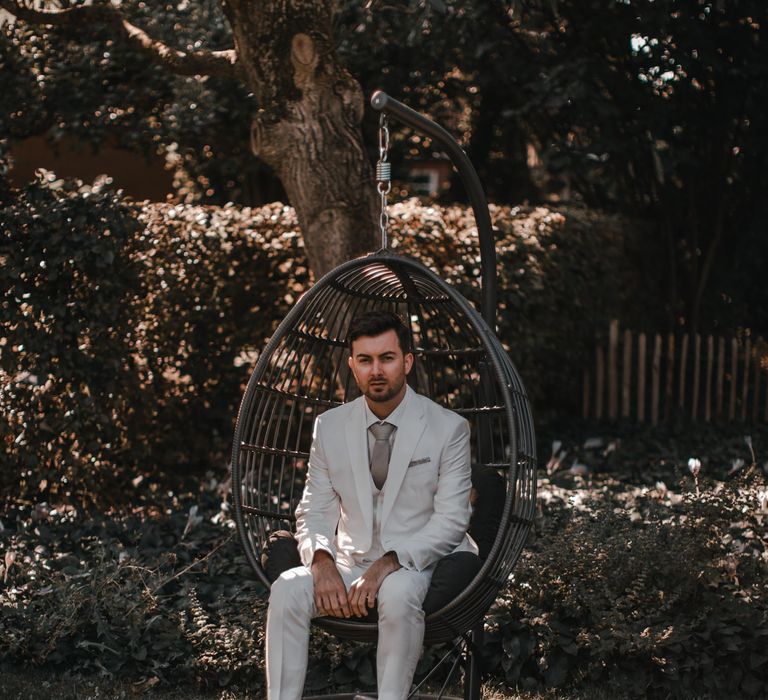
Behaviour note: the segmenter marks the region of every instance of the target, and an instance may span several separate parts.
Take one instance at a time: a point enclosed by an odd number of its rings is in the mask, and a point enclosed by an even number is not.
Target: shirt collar
[[[366,429],[372,425],[381,422],[386,422],[398,428],[402,420],[403,414],[413,391],[406,383],[406,392],[398,406],[387,417],[380,419],[375,416],[368,405],[367,400],[363,398],[365,413],[366,425]]]

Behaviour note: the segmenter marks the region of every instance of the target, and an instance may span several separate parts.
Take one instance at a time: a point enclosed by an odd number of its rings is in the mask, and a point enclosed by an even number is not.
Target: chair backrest
[[[472,428],[473,463],[498,470],[505,478],[507,493],[499,530],[484,565],[471,584],[451,603],[427,618],[427,642],[448,640],[479,622],[504,584],[520,553],[531,524],[534,510],[536,478],[535,440],[530,405],[519,376],[502,345],[468,301],[419,262],[383,250],[376,254],[343,264],[318,281],[291,310],[259,358],[242,401],[235,433],[232,462],[235,517],[247,558],[265,585],[270,585],[259,563],[259,550],[271,531],[294,528],[294,510],[302,494],[314,419],[325,410],[357,397],[358,391],[348,366],[347,332],[351,318],[364,311],[381,308],[399,313],[411,327],[416,361],[408,380],[416,391],[468,418]],[[376,626],[339,619],[323,625],[349,638],[370,639]]]

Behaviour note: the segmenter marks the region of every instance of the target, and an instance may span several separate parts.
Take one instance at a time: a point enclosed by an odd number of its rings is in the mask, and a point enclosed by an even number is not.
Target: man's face
[[[409,353],[402,353],[395,330],[389,330],[377,336],[362,336],[353,342],[349,364],[359,388],[368,399],[375,402],[387,402],[405,390],[406,376],[413,365],[413,355]]]

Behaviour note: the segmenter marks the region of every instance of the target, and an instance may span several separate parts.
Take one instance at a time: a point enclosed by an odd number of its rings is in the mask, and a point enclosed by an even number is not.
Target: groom
[[[363,396],[324,413],[316,420],[304,493],[296,512],[299,551],[303,565],[284,572],[272,585],[267,622],[267,679],[269,700],[296,700],[301,698],[307,664],[310,620],[318,615],[358,619],[378,602],[377,681],[380,700],[405,700],[410,689],[424,635],[423,603],[436,561],[454,551],[478,551],[466,532],[470,515],[470,459],[468,421],[413,391],[405,382],[414,362],[408,329],[396,314],[376,310],[354,318],[349,331],[350,367]]]

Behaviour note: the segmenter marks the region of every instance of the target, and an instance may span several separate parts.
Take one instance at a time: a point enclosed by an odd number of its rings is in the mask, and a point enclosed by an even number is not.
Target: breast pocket
[[[438,476],[438,466],[436,462],[433,461],[414,465],[407,468],[404,480],[404,486],[411,495],[415,496],[420,500],[431,500],[437,488]]]

